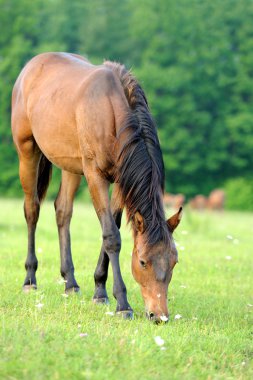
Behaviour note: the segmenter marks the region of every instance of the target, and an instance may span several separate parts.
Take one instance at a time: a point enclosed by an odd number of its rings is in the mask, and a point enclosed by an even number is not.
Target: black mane
[[[145,233],[148,245],[153,245],[161,241],[165,242],[169,241],[169,233],[165,219],[162,196],[164,189],[164,165],[160,146],[155,125],[150,113],[146,97],[141,87],[129,71],[126,70],[124,66],[110,62],[104,63],[117,72],[123,86],[130,108],[125,122],[118,135],[118,160],[116,180],[120,186],[123,200],[127,208],[128,220],[133,221],[135,213],[139,212],[144,219]]]

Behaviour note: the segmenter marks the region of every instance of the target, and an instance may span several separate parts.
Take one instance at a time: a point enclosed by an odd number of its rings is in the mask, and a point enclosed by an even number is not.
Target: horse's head
[[[145,230],[144,221],[141,215],[137,212],[134,219],[135,226],[137,231],[135,235],[134,248],[132,256],[132,272],[135,279],[140,285],[142,294],[145,304],[147,316],[150,320],[154,320],[156,322],[167,321],[169,316],[167,301],[168,286],[171,280],[174,267],[178,261],[178,257],[175,244],[172,238],[170,239],[170,243],[159,242],[153,246],[148,245],[145,238]],[[167,224],[170,235],[172,233],[179,223],[182,215],[182,208],[180,208],[178,212],[169,219],[168,218]]]

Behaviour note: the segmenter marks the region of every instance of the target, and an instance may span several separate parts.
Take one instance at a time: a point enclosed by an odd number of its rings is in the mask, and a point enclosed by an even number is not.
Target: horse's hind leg
[[[37,192],[38,172],[39,163],[41,159],[41,153],[34,140],[30,140],[20,147],[19,152],[19,157],[20,161],[19,172],[21,184],[25,195],[24,206],[25,219],[26,219],[28,231],[28,249],[25,267],[27,272],[23,288],[25,292],[37,288],[35,275],[38,265],[38,261],[35,252],[35,232],[38,219],[39,216],[40,204]]]
[[[108,296],[106,290],[106,283],[108,275],[109,258],[105,250],[103,242],[102,244],[101,250],[96,269],[94,275],[95,286],[95,290],[93,298],[94,303],[108,303]],[[120,196],[118,192],[118,186],[115,182],[111,199],[111,211],[115,221],[117,227],[120,229],[122,213],[123,206],[122,205]]]
[[[56,218],[58,229],[60,247],[61,263],[61,274],[66,282],[65,285],[65,291],[75,291],[75,292],[79,291],[79,287],[75,279],[74,274],[74,267],[72,259],[70,235],[69,228],[72,215],[73,206],[73,202],[74,196],[80,184],[81,179],[81,175],[76,175],[62,170],[62,180],[59,192],[57,198],[55,202]]]

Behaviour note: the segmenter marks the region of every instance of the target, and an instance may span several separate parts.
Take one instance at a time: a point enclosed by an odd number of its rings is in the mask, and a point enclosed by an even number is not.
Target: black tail
[[[37,193],[38,194],[39,202],[42,202],[46,194],[48,188],[52,173],[52,165],[50,161],[43,155],[42,156],[39,165],[38,174]]]

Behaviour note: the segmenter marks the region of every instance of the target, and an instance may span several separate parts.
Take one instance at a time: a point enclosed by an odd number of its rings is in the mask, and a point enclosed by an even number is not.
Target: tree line
[[[69,51],[84,55],[94,63],[100,63],[105,59],[119,61],[131,69],[142,85],[149,101],[151,110],[157,125],[165,162],[166,176],[166,191],[185,194],[188,198],[198,193],[208,194],[214,187],[226,187],[226,183],[245,181],[252,184],[253,146],[253,1],[249,0],[155,0],[120,0],[96,0],[92,1],[76,0],[0,0],[0,167],[0,196],[21,194],[18,176],[17,158],[12,142],[10,126],[10,103],[12,87],[19,72],[26,62],[34,55],[46,51]]]

